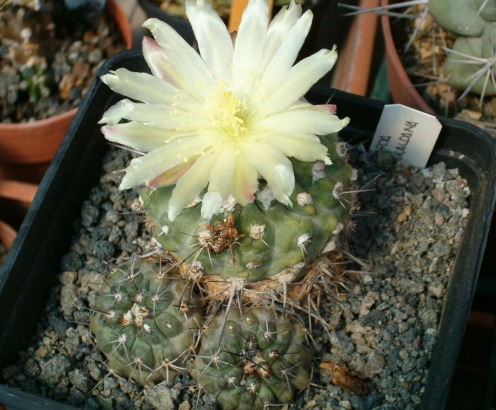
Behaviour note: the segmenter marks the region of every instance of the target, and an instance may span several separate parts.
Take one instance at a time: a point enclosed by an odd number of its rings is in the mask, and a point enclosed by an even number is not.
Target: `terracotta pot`
[[[354,17],[354,18],[344,45],[338,50],[339,57],[333,70],[333,75],[331,83],[331,87],[352,93],[365,96],[367,93],[375,41],[378,17],[375,13],[364,13]],[[372,8],[379,6],[379,0],[360,0],[359,6],[365,8]]]
[[[20,215],[20,219],[22,219],[32,202],[39,186],[29,183],[17,181],[0,179],[0,207],[0,242],[9,250],[17,234],[15,227],[15,214]]]
[[[8,224],[2,220],[0,218],[0,243],[1,243],[8,249],[10,249],[14,241],[17,234],[17,232]]]
[[[66,112],[46,119],[25,123],[4,124],[0,122],[0,177],[18,179],[33,182],[39,182],[50,161],[55,153],[77,110],[76,108]],[[112,0],[107,0],[107,10],[115,19],[127,48],[132,48],[132,30],[126,15],[118,5]]]
[[[408,106],[428,113],[434,114],[434,112],[421,96],[410,80],[400,59],[392,35],[389,15],[383,15],[381,18],[382,28],[385,45],[386,65],[388,81],[389,82],[391,97],[394,102]],[[381,6],[386,6],[391,2],[388,0],[381,0]]]

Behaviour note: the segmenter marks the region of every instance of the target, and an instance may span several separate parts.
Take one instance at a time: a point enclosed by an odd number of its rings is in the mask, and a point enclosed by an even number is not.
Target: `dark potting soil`
[[[295,402],[287,409],[396,409],[400,410],[415,409],[421,400],[427,378],[429,362],[435,344],[443,300],[468,213],[469,186],[456,169],[447,169],[443,162],[422,170],[412,169],[385,153],[371,155],[358,148],[356,152],[361,209],[355,213],[356,229],[349,232],[356,267],[337,286],[332,295],[321,302],[319,312],[328,325],[328,332],[313,323],[312,346],[315,352],[312,384],[304,391],[297,394]],[[104,162],[102,176],[84,204],[76,228],[70,252],[62,259],[58,283],[53,289],[41,322],[29,348],[19,354],[18,362],[4,369],[2,375],[4,384],[87,409],[191,409],[216,409],[215,395],[200,394],[194,381],[186,374],[175,377],[170,385],[162,384],[142,386],[113,374],[105,365],[105,359],[96,347],[88,326],[92,305],[109,263],[125,258],[134,253],[145,254],[157,248],[147,231],[145,216],[139,212],[138,190],[118,191],[118,185],[130,155],[122,150],[110,150]]]

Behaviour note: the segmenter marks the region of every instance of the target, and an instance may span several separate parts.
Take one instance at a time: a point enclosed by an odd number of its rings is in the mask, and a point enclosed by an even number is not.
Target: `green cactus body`
[[[107,356],[109,368],[117,374],[132,378],[139,382],[168,380],[183,366],[183,362],[194,343],[194,331],[201,326],[203,315],[198,301],[193,298],[180,277],[164,274],[165,268],[154,262],[137,260],[115,269],[104,282],[95,303],[96,314],[91,318],[90,329],[95,334],[97,346]]]
[[[454,88],[462,90],[466,88],[471,82],[475,75],[484,67],[480,64],[469,64],[467,59],[460,55],[460,53],[477,58],[488,59],[487,67],[484,71],[489,74],[493,71],[495,67],[492,61],[496,52],[496,23],[491,23],[484,29],[483,34],[479,37],[460,37],[455,40],[452,49],[455,52],[450,52],[445,62],[445,73],[448,77],[448,81]],[[492,96],[496,95],[496,85],[485,75],[481,75],[479,79],[474,84],[470,91],[480,94],[488,96]]]
[[[323,162],[314,164],[292,160],[297,184],[291,197],[293,207],[287,207],[276,201],[272,201],[271,193],[262,182],[254,202],[244,207],[237,205],[206,224],[201,220],[200,205],[191,206],[180,214],[172,223],[167,216],[168,203],[173,187],[168,187],[145,191],[142,195],[148,215],[156,226],[155,238],[180,262],[192,262],[201,267],[204,275],[212,275],[228,278],[236,277],[252,282],[274,278],[279,275],[289,275],[289,281],[296,280],[304,268],[318,257],[327,244],[337,240],[339,234],[348,219],[350,208],[350,196],[342,193],[348,185],[352,174],[352,168],[347,163],[340,144],[336,145],[337,135],[330,135],[322,139],[328,146],[333,164],[324,168]],[[221,242],[225,239],[225,245],[216,247],[211,244],[214,231],[220,231],[216,238]],[[234,228],[230,241],[221,237],[229,228]]]
[[[483,0],[470,1],[464,0],[429,0],[428,4],[429,12],[440,26],[451,32],[459,35],[472,37],[481,36],[489,21],[494,20],[496,5],[496,1],[492,0],[487,1]],[[482,11],[478,10],[484,5]],[[486,5],[482,4],[486,1]]]
[[[464,92],[468,87],[470,91],[481,95],[490,96],[496,95],[496,87],[490,77],[494,75],[494,57],[496,53],[496,0],[477,0],[473,1],[459,0],[429,0],[429,12],[438,24],[446,30],[455,34],[456,38],[451,50],[448,54],[444,66],[444,73],[450,85],[456,89]]]
[[[271,404],[292,402],[294,389],[299,390],[304,389],[310,382],[309,370],[311,362],[311,352],[305,344],[305,334],[303,326],[292,322],[286,317],[277,317],[272,310],[258,308],[246,312],[242,315],[235,309],[229,311],[227,318],[222,315],[215,317],[205,328],[201,349],[196,358],[192,375],[206,392],[218,394],[217,399],[222,409],[265,409]]]

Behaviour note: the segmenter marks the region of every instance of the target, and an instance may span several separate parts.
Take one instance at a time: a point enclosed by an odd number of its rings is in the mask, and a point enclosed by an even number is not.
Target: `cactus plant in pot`
[[[255,0],[246,9],[234,47],[221,19],[213,17],[210,6],[202,1],[187,2],[197,17],[193,22],[202,54],[198,54],[168,26],[153,19],[145,24],[156,39],[144,39],[144,55],[128,52],[108,62],[101,80],[94,83],[39,191],[27,218],[2,274],[0,306],[7,313],[0,318],[1,377],[0,402],[18,408],[32,403],[34,393],[45,397],[33,399],[55,409],[54,399],[76,407],[239,408],[301,407],[309,400],[322,407],[361,401],[376,404],[387,399],[377,378],[387,350],[396,351],[386,368],[402,362],[415,396],[422,391],[427,359],[425,349],[432,352],[443,296],[457,302],[444,311],[437,355],[432,359],[431,376],[445,381],[457,347],[453,331],[459,333],[471,294],[470,283],[477,270],[477,256],[463,255],[454,267],[454,252],[441,240],[422,245],[410,257],[431,256],[428,266],[418,263],[409,271],[408,247],[396,243],[374,259],[374,272],[357,272],[360,260],[349,252],[347,236],[352,234],[350,210],[355,208],[353,184],[363,177],[352,170],[346,143],[337,140],[336,132],[368,139],[381,113],[381,105],[333,90],[305,92],[313,81],[332,67],[337,51],[328,49],[292,65],[312,17],[293,3],[268,25],[265,1]],[[376,188],[395,187],[394,212],[381,200],[382,213],[398,221],[383,236],[372,222],[369,240],[358,241],[361,249],[378,249],[371,239],[402,233],[424,208],[435,207],[438,212],[436,232],[456,225],[451,242],[477,237],[476,250],[486,227],[470,228],[469,220],[486,221],[477,213],[495,201],[491,185],[481,181],[479,166],[493,163],[496,155],[488,137],[477,131],[465,151],[448,140],[463,131],[457,123],[447,121],[433,161],[435,172],[393,166],[392,156],[380,156],[389,175]],[[37,320],[19,322],[22,314],[45,306],[47,294],[50,300],[38,335],[28,343]],[[419,345],[418,362],[411,351],[382,343],[394,332],[401,337],[401,346]],[[451,276],[449,291],[432,279],[439,270],[442,282]],[[467,194],[465,178],[469,179],[473,204],[467,215]],[[355,126],[342,129],[354,112],[361,115]],[[372,158],[362,152],[361,169],[373,166]],[[413,192],[398,194],[412,175]],[[101,132],[108,140],[129,150],[108,147]],[[19,295],[28,299],[30,304],[12,303]],[[437,183],[437,204],[429,198]],[[443,193],[439,189],[443,180],[451,188]],[[415,197],[409,212],[403,201]],[[416,234],[426,230],[429,223],[419,225]],[[45,242],[45,231],[54,239],[53,244]],[[385,258],[399,264],[386,268]],[[476,155],[481,160],[458,161]],[[14,272],[23,271],[22,281]],[[417,310],[425,313],[415,320]],[[18,347],[10,342],[15,335]]]
[[[85,2],[74,3],[55,0],[19,4],[3,1],[0,22],[0,30],[2,34],[1,62],[2,80],[0,105],[3,119],[0,128],[0,175],[13,179],[39,182],[69,125],[84,94],[87,90],[99,65],[108,57],[118,51],[131,47],[131,30],[126,16],[117,4],[111,0],[107,3]]]
[[[385,41],[388,76],[393,100],[428,112],[444,115],[474,123],[494,134],[494,98],[495,80],[492,63],[494,58],[492,33],[494,22],[493,13],[496,5],[493,1],[453,2],[438,0],[425,0],[405,2],[383,0],[382,6],[372,9],[362,9],[357,12],[373,11],[383,14],[382,22]]]

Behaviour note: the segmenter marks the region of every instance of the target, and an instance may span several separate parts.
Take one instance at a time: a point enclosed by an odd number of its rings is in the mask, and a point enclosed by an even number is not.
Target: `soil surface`
[[[447,169],[443,163],[421,170],[411,169],[388,154],[369,155],[358,147],[354,153],[360,189],[361,210],[355,214],[356,230],[348,232],[356,263],[336,286],[335,292],[320,303],[320,314],[329,325],[328,333],[314,323],[312,332],[314,357],[312,385],[297,395],[295,403],[284,407],[288,409],[359,409],[404,410],[417,408],[422,398],[428,373],[429,362],[436,340],[441,308],[457,250],[467,220],[469,188],[456,169]],[[143,254],[156,247],[145,229],[146,222],[143,214],[135,212],[138,191],[119,191],[117,187],[123,174],[115,171],[124,168],[130,156],[125,151],[111,150],[105,159],[102,176],[82,208],[70,252],[63,258],[58,279],[30,347],[19,354],[18,362],[4,369],[2,375],[4,384],[86,409],[217,409],[214,394],[199,394],[195,382],[186,374],[176,376],[170,385],[164,384],[141,386],[130,380],[113,375],[105,365],[105,358],[96,348],[88,326],[91,314],[90,308],[107,269],[107,263],[134,253]]]
[[[0,12],[0,117],[2,122],[7,123],[25,122],[47,118],[67,111],[78,106],[103,61],[117,52],[125,49],[121,34],[114,20],[106,11],[97,11],[90,1],[87,5],[74,10],[67,10],[62,0],[54,0],[49,2],[41,1],[41,7],[38,11],[18,6]]]

